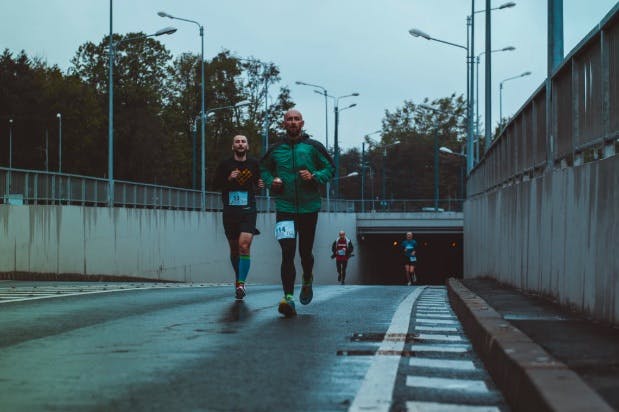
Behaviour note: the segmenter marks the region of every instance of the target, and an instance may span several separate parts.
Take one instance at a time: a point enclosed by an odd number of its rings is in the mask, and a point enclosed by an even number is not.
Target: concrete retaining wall
[[[125,276],[199,282],[231,282],[234,278],[229,259],[229,250],[221,221],[221,213],[164,210],[32,205],[26,206],[0,205],[0,272],[17,272]],[[251,266],[248,283],[280,283],[281,251],[273,233],[275,214],[258,214],[257,226],[262,234],[255,237],[251,249]],[[315,282],[320,283],[334,283],[336,279],[335,263],[330,258],[330,246],[340,229],[345,230],[351,239],[355,239],[355,215],[349,213],[320,214],[314,249],[315,261]],[[347,280],[354,284],[358,280],[356,260],[352,259],[349,266]],[[297,253],[298,281],[302,273]]]
[[[467,200],[464,210],[464,277],[489,276],[518,288],[553,296],[562,304],[587,313],[598,319],[619,325],[619,254],[618,250],[619,190],[619,155],[576,167],[552,171],[539,178],[516,184]]]

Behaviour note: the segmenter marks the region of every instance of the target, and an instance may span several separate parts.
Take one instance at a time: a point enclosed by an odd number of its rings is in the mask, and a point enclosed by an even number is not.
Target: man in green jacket
[[[282,251],[281,278],[285,297],[279,303],[278,311],[287,317],[296,315],[294,300],[294,286],[296,275],[294,262],[297,234],[299,238],[299,251],[303,272],[301,292],[299,296],[300,302],[305,305],[310,303],[313,297],[312,287],[314,258],[312,252],[318,215],[321,205],[320,185],[324,184],[333,177],[335,169],[332,159],[322,144],[312,139],[302,131],[304,123],[302,115],[299,111],[293,109],[285,112],[283,126],[287,134],[281,141],[271,146],[260,162],[261,175],[265,185],[271,189],[271,193],[276,199],[276,219],[275,234]]]

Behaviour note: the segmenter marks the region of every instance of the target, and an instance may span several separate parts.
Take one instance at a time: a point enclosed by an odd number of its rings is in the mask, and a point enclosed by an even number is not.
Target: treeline
[[[9,167],[9,131],[13,137],[12,164],[14,168],[59,171],[58,149],[62,124],[62,172],[89,176],[108,177],[108,113],[109,79],[108,36],[97,44],[89,42],[79,47],[66,74],[38,58],[31,58],[23,51],[16,55],[5,49],[0,58],[0,165]],[[199,187],[201,76],[199,55],[187,54],[175,57],[155,38],[140,38],[143,33],[129,33],[123,36],[114,34],[115,50],[113,79],[114,113],[114,179],[183,187]],[[382,197],[383,187],[387,198],[430,199],[433,195],[434,134],[436,130],[439,144],[458,151],[466,131],[463,116],[465,106],[462,96],[452,96],[426,103],[440,111],[430,111],[409,101],[393,112],[385,111],[380,138],[366,137],[366,196]],[[227,50],[205,62],[205,106],[207,110],[247,102],[242,108],[212,111],[206,120],[207,189],[212,187],[211,182],[217,162],[230,153],[230,137],[240,132],[250,137],[252,156],[261,156],[265,116],[269,119],[269,145],[278,139],[280,119],[285,111],[294,106],[288,87],[280,85],[280,70],[275,64],[234,56]],[[460,158],[440,156],[440,198],[460,197]],[[360,147],[340,154],[341,177],[353,171],[362,172]],[[361,179],[352,178],[340,181],[340,195],[347,198],[359,198]],[[265,112],[265,85],[268,95],[268,108]]]

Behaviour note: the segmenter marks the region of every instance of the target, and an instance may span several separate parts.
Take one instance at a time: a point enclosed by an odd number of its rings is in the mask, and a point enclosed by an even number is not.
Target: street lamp
[[[386,204],[386,174],[385,172],[386,166],[387,148],[393,146],[400,144],[400,142],[394,142],[394,143],[383,145],[383,152],[381,172],[382,174],[382,203],[381,201],[383,208]]]
[[[354,171],[355,172],[350,172],[350,173],[344,176],[332,179],[333,181],[337,181],[348,178],[358,176],[359,174],[358,172]],[[329,191],[327,188],[327,211],[330,212],[330,198]],[[336,213],[338,211],[337,204],[335,209]]]
[[[204,140],[205,130],[205,118],[204,120],[205,112],[205,85],[204,62],[204,27],[199,22],[192,20],[173,16],[160,10],[157,14],[161,17],[166,17],[172,19],[183,21],[195,24],[199,27],[199,33],[201,40],[201,104],[200,119],[201,117],[201,139]]]
[[[424,32],[414,28],[409,30],[409,34],[414,37],[418,37],[442,43],[463,49],[467,52],[466,57],[467,63],[466,67],[467,89],[467,94],[466,98],[467,104],[467,153],[473,153],[472,122],[472,100],[469,84],[469,71],[470,69],[472,74],[472,62],[470,62],[470,54],[468,44],[465,46],[435,38]],[[467,174],[473,167],[473,159],[471,155],[467,159]]]
[[[59,162],[58,169],[58,173],[62,173],[62,167],[61,169],[62,163],[62,117],[61,113],[57,113],[56,117],[58,118],[59,126],[59,138],[58,159],[58,164]]]
[[[205,212],[206,200],[206,159],[205,140],[204,135],[202,135],[201,142],[201,210]],[[235,109],[241,107],[246,106],[250,103],[243,101],[234,105],[230,105],[212,108],[207,110],[201,117],[205,118],[210,114],[214,112],[219,110],[230,109]]]
[[[458,157],[466,162],[466,155],[465,155],[461,153],[454,152],[450,149],[444,146],[439,148],[440,152],[454,157]],[[464,177],[462,167],[460,169],[460,180],[461,194],[461,198],[465,198],[464,183]]]
[[[108,107],[109,111],[108,116],[108,206],[114,207],[114,169],[113,164],[114,158],[114,154],[113,150],[114,146],[113,115],[113,72],[115,47],[120,43],[130,41],[151,37],[159,36],[167,34],[172,34],[178,30],[173,27],[165,27],[152,34],[133,37],[120,40],[116,42],[113,41],[112,18],[112,0],[110,0],[110,29],[108,54],[109,66],[109,86]]]
[[[338,140],[339,120],[339,113],[342,111],[356,106],[356,104],[354,103],[342,109],[339,109],[339,100],[344,98],[351,97],[355,97],[359,96],[359,93],[355,92],[350,94],[339,96],[326,95],[334,100],[334,113],[335,117],[334,122],[334,153],[335,175],[334,182],[335,180],[334,193],[337,198],[338,196],[338,190],[339,186],[337,181],[339,177],[339,144]]]
[[[365,154],[365,142],[362,142],[361,161],[361,171],[362,175],[361,180],[361,209],[362,213],[365,212],[364,198],[365,196],[365,170],[368,166],[366,165]],[[365,137],[367,140],[371,134],[372,135],[383,132],[381,130],[376,130],[376,131],[366,134]],[[372,179],[372,202],[373,200],[373,177]]]
[[[479,69],[480,57],[486,53],[485,50],[476,56],[476,88],[475,109],[475,113],[474,117],[475,121],[474,154],[474,163],[477,163],[479,160]],[[491,53],[500,52],[510,51],[514,51],[516,47],[508,46],[500,49],[491,50]]]
[[[9,169],[12,169],[12,148],[13,124],[13,119],[10,118],[9,121]]]
[[[329,146],[328,141],[328,104],[327,97],[329,96],[327,91],[326,88],[322,87],[322,86],[304,82],[300,81],[296,81],[295,84],[319,88],[323,91],[322,92],[318,91],[315,91],[324,96],[325,106],[325,146],[328,151]]]
[[[515,76],[505,79],[500,82],[500,116],[499,120],[502,125],[503,120],[502,111],[502,96],[503,84],[507,81],[527,76],[531,75],[531,71],[528,71],[524,72],[519,75]]]

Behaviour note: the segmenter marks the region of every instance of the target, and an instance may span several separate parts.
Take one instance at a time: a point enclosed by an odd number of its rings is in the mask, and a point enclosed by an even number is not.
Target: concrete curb
[[[561,362],[555,359],[526,335],[507,321],[482,299],[467,288],[457,279],[450,278],[447,282],[447,286],[450,302],[474,347],[494,381],[501,390],[511,408],[515,411],[613,411],[613,409],[574,372]]]

